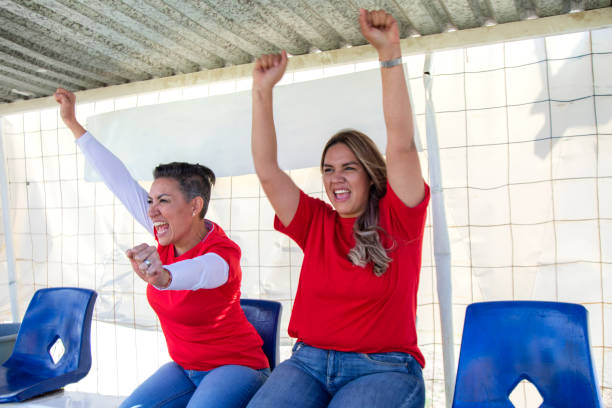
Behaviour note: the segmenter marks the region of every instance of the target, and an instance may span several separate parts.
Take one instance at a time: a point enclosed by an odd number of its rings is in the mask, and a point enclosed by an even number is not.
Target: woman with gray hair
[[[253,113],[252,150],[256,172],[264,190],[276,213],[275,228],[291,237],[303,249],[304,257],[289,327],[289,335],[297,339],[291,358],[280,364],[250,402],[249,407],[424,407],[423,356],[418,347],[415,322],[422,244],[429,190],[423,179],[413,136],[413,120],[402,63],[398,28],[395,19],[384,11],[368,11],[361,9],[359,20],[363,35],[378,51],[382,81],[383,107],[387,136],[387,163],[370,138],[356,130],[344,130],[333,136],[324,147],[320,165],[326,194],[333,206],[304,194],[278,165],[273,110],[273,87],[283,77],[287,64],[287,53],[262,56],[257,60],[253,74]]]
[[[176,162],[158,165],[153,172],[154,180],[148,193],[132,177],[124,164],[81,126],[75,115],[76,95],[60,87],[54,95],[60,106],[60,116],[75,138],[86,159],[98,172],[107,186],[141,225],[153,235],[158,245],[141,244],[127,251],[127,256],[137,276],[147,283],[147,299],[158,316],[172,361],[162,366],[146,380],[121,404],[119,408],[140,407],[192,407],[243,408],[269,375],[269,363],[261,347],[263,343],[255,329],[247,320],[240,305],[240,290],[242,274],[240,266],[241,249],[225,233],[219,225],[205,218],[215,178],[213,171],[199,164]]]

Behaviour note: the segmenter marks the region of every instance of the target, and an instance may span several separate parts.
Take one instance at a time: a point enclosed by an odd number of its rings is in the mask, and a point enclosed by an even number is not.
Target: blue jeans
[[[270,377],[255,395],[247,408],[293,408],[336,407],[401,408],[424,407],[425,401],[425,390],[421,367],[410,354],[395,352],[367,354],[318,349],[299,342],[294,346],[292,357],[275,368]]]
[[[186,370],[174,362],[170,362],[161,367],[135,390],[120,406],[120,408],[148,408],[153,407],[166,408],[183,407],[230,408],[244,408],[252,396],[266,380],[270,372],[268,368],[260,370],[238,365],[229,365],[221,366],[209,371]]]

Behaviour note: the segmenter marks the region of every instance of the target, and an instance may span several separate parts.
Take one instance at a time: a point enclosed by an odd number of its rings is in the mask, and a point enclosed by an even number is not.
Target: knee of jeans
[[[227,366],[222,366],[215,369],[222,373],[230,378],[236,378],[249,379],[246,381],[252,381],[256,382],[258,387],[266,381],[269,376],[271,372],[269,368],[259,369],[254,369],[246,366],[236,365],[225,365]]]

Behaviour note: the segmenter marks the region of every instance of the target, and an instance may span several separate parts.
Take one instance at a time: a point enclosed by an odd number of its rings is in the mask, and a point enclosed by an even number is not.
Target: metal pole
[[[6,245],[5,249],[6,251],[8,278],[8,284],[11,306],[11,313],[13,322],[18,322],[19,314],[17,299],[17,291],[15,275],[16,265],[14,253],[11,218],[10,217],[10,204],[8,190],[8,179],[6,173],[6,163],[4,151],[4,147],[2,129],[2,117],[0,117],[0,158],[2,162],[0,165],[0,191],[1,199],[5,241]]]
[[[442,187],[439,150],[434,110],[431,93],[430,58],[430,54],[426,54],[423,79],[425,84],[427,141],[428,147],[428,162],[430,177],[434,246],[434,256],[436,265],[437,285],[442,333],[442,339],[445,385],[446,406],[451,408],[454,393],[455,375],[454,340],[452,302],[451,257],[449,240]]]

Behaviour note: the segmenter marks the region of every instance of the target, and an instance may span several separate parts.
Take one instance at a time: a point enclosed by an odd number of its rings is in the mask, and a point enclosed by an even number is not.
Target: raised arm
[[[153,225],[148,215],[148,193],[132,177],[127,169],[120,160],[101,144],[78,122],[75,113],[76,95],[62,88],[58,88],[54,96],[60,107],[60,115],[64,123],[72,132],[79,147],[88,161],[101,176],[105,184],[123,204],[137,221],[150,232],[153,233]]]
[[[362,33],[369,43],[376,48],[381,62],[381,70],[384,116],[387,133],[387,147],[386,152],[388,181],[396,195],[408,206],[413,207],[417,205],[423,200],[425,192],[422,174],[414,139],[414,126],[408,91],[401,58],[401,52],[398,26],[396,20],[389,14],[382,10],[374,11],[367,11],[360,8],[360,24]]]
[[[58,88],[54,95],[56,101],[60,106],[60,115],[64,123],[71,131],[76,139],[78,139],[87,132],[85,129],[77,120],[75,111],[76,99],[76,95],[73,93],[62,88]]]
[[[298,188],[288,175],[279,168],[277,157],[277,145],[275,128],[273,116],[273,89],[276,83],[283,77],[287,64],[287,56],[285,50],[280,54],[265,55],[257,59],[253,73],[252,132],[252,152],[256,173],[267,196],[276,214],[284,225],[288,226],[297,211],[300,193]]]

